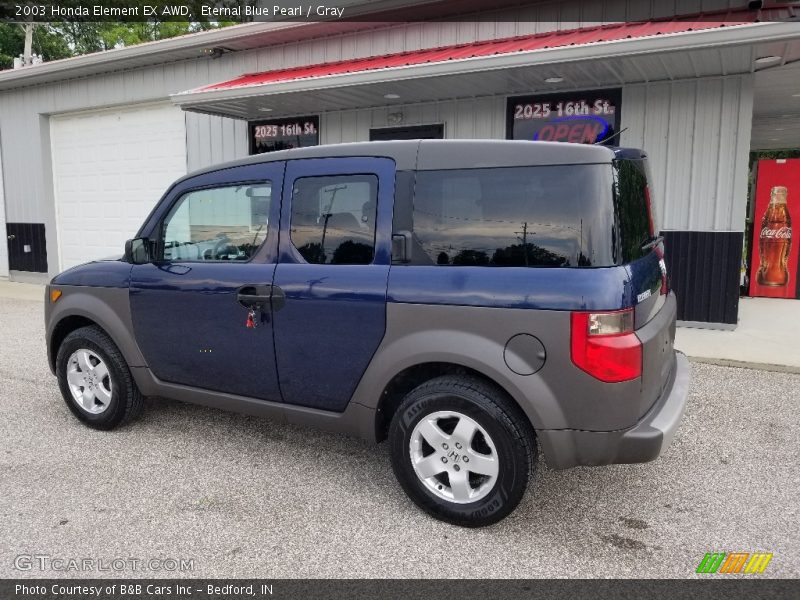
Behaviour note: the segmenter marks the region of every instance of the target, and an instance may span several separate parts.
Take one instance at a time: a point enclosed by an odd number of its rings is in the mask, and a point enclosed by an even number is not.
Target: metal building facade
[[[229,45],[236,50],[215,59],[198,56],[197,48],[171,50],[168,55],[144,54],[115,69],[113,63],[99,71],[51,81],[22,80],[5,82],[0,73],[0,145],[6,223],[43,223],[46,231],[49,276],[59,269],[51,132],[53,119],[78,112],[169,102],[173,94],[247,73],[367,57],[556,30],[565,30],[625,19],[643,20],[670,15],[739,7],[745,3],[735,0],[699,0],[635,3],[618,0],[586,1],[551,1],[495,13],[482,22],[460,21],[400,24],[355,31],[322,31],[313,39],[301,39],[300,27],[272,32],[262,26],[239,26]],[[747,168],[753,113],[754,81],[752,49],[725,52],[672,53],[656,60],[648,57],[621,59],[617,67],[562,66],[573,76],[562,86],[531,85],[531,93],[611,87],[622,89],[622,145],[643,147],[650,154],[660,226],[665,232],[738,233],[741,247],[747,192]],[[396,124],[399,113],[403,125],[443,123],[445,138],[506,138],[506,93],[487,93],[488,86],[468,95],[463,89],[427,102],[376,103],[352,89],[319,91],[346,109],[320,108],[320,144],[369,140],[370,129]],[[188,111],[183,113],[186,141],[186,171],[244,156],[249,152],[246,121]],[[730,309],[722,313],[692,312],[685,320],[730,321]],[[698,263],[682,285],[690,286],[706,266]],[[7,273],[7,259],[0,250],[0,277]],[[285,109],[270,116],[292,116]]]
[[[667,259],[674,288],[679,291],[681,320],[685,322],[736,324],[739,294],[739,267],[743,245],[753,104],[753,74],[623,86],[622,91],[622,144],[647,149],[654,177],[653,192],[661,228],[667,242]],[[404,125],[443,123],[445,138],[506,138],[506,95],[493,96],[320,113],[321,144],[369,140],[370,129],[391,126],[390,115],[402,114]],[[207,115],[187,113],[190,168],[198,168],[247,154],[245,123]]]
[[[744,222],[747,185],[747,158],[749,153],[753,95],[752,76],[744,75],[675,82],[666,82],[624,86],[622,120],[624,145],[645,148],[651,158],[654,178],[654,192],[662,229],[668,230],[741,231]],[[391,126],[390,115],[402,112],[404,125],[443,123],[445,136],[450,139],[471,138],[504,139],[506,135],[506,95],[493,96],[320,113],[321,144],[368,141],[370,129]],[[247,134],[245,121],[187,112],[188,168],[192,170],[247,155]]]

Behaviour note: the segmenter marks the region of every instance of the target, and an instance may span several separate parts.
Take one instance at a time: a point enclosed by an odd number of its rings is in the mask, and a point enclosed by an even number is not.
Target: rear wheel
[[[129,368],[117,347],[104,331],[97,326],[79,328],[67,335],[59,348],[56,359],[56,372],[62,396],[72,413],[90,427],[106,430],[111,429],[135,417],[141,412],[143,399],[131,376]]]
[[[408,394],[394,415],[389,431],[393,468],[399,482],[412,500],[434,517],[461,526],[476,527],[494,524],[513,511],[523,497],[534,466],[534,443],[533,433],[524,415],[500,390],[479,379],[466,376],[442,376],[421,385]]]

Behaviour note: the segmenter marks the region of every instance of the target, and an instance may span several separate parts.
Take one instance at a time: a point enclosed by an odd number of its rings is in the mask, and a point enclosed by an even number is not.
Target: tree
[[[74,55],[65,38],[57,33],[50,24],[40,24],[33,30],[33,52],[41,56],[46,61],[69,57]],[[24,29],[17,23],[0,23],[0,70],[13,67],[13,59],[23,53],[24,43]]]
[[[12,66],[14,57],[22,53],[24,42],[24,35],[23,31],[18,25],[5,23],[0,23],[0,68],[8,68]]]
[[[493,255],[491,261],[492,265],[509,267],[514,266],[518,267],[523,266],[552,267],[566,267],[570,266],[570,262],[568,258],[557,254],[531,242],[524,244],[516,244],[508,246],[504,248],[498,248]]]
[[[66,21],[47,23],[38,23],[33,32],[33,52],[41,56],[46,61],[70,57],[179,36],[189,33],[228,26],[235,23],[228,21],[182,21],[106,22]],[[7,69],[13,67],[13,59],[23,53],[24,35],[22,27],[15,23],[0,23],[0,69]]]

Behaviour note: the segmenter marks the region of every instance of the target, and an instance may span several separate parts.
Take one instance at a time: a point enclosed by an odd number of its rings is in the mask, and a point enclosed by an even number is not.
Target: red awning
[[[410,52],[336,62],[323,63],[302,67],[246,74],[231,80],[197,88],[192,93],[228,90],[274,83],[379,70],[383,69],[518,53],[545,49],[592,44],[729,27],[785,18],[785,11],[778,8],[767,11],[738,10],[730,12],[633,23],[622,23],[471,43]]]

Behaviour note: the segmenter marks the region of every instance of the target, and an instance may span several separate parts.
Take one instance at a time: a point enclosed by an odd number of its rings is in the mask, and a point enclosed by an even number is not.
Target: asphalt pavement
[[[692,363],[691,399],[681,428],[667,454],[649,464],[551,471],[540,462],[529,492],[515,513],[495,526],[477,530],[457,528],[429,518],[408,501],[392,476],[386,444],[372,446],[357,440],[177,402],[148,400],[142,418],[114,432],[98,432],[81,425],[67,409],[46,364],[41,301],[0,299],[0,577],[194,576],[198,577],[692,577],[705,552],[771,552],[774,556],[765,573],[738,577],[800,577],[799,495],[800,375]],[[74,563],[78,569],[51,571],[55,559],[64,570]]]

